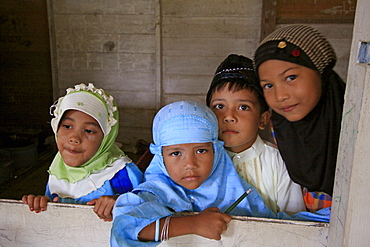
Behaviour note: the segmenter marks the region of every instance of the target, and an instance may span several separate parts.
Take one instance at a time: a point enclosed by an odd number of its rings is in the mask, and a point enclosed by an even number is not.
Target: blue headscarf
[[[153,136],[154,144],[150,144],[150,149],[154,156],[145,173],[145,178],[147,182],[139,186],[135,191],[150,191],[156,194],[164,204],[178,212],[181,211],[194,211],[198,212],[210,207],[217,207],[223,212],[247,190],[253,187],[240,178],[223,146],[223,142],[218,140],[218,123],[217,118],[210,108],[198,102],[186,101],[181,101],[167,105],[160,110],[155,117],[153,123]],[[192,143],[206,143],[212,142],[214,150],[214,162],[211,174],[207,180],[200,186],[192,191],[176,184],[169,176],[164,163],[162,153],[162,147],[165,146]],[[255,215],[249,204],[246,200],[230,213],[230,214],[269,217],[274,217],[269,210],[265,210],[265,206],[257,191],[253,188],[253,192],[248,196],[248,200],[253,198],[254,206],[259,209]]]
[[[120,196],[116,202],[113,214],[114,218],[111,242],[111,246],[141,246],[146,245],[155,246],[160,242],[141,242],[136,239],[142,229],[156,220],[178,212],[198,212],[211,207],[218,207],[222,213],[246,191],[252,187],[252,192],[229,214],[246,216],[294,219],[284,213],[276,215],[265,205],[260,193],[239,176],[230,158],[223,147],[223,143],[217,139],[218,133],[217,118],[209,108],[200,103],[188,101],[180,101],[165,106],[155,116],[153,124],[153,136],[154,144],[151,144],[150,149],[154,156],[145,173],[146,182],[142,183],[130,193],[126,193]],[[214,150],[214,162],[212,172],[206,181],[194,190],[187,189],[175,183],[170,177],[167,171],[163,160],[162,151],[163,146],[191,143],[205,143],[212,142]],[[304,216],[297,219],[304,220]],[[314,220],[312,217],[305,220]]]

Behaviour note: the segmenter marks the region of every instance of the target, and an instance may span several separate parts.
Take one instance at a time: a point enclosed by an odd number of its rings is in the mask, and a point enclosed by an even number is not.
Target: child
[[[199,103],[188,101],[180,101],[165,106],[155,116],[153,124],[153,136],[154,144],[149,145],[154,157],[145,173],[146,182],[142,183],[131,192],[121,195],[117,200],[113,212],[114,218],[111,234],[111,246],[140,246],[147,245],[154,246],[167,239],[171,237],[188,234],[196,234],[208,238],[219,240],[231,217],[223,212],[247,190],[252,189],[251,193],[235,207],[231,214],[261,217],[327,221],[328,215],[311,215],[307,212],[295,217],[290,217],[283,213],[276,215],[265,205],[259,193],[246,182],[240,178],[230,158],[223,147],[223,142],[217,140],[218,133],[217,118],[209,108]],[[200,212],[197,214],[183,216],[173,215],[177,212]]]
[[[270,118],[268,107],[253,68],[253,62],[249,58],[232,54],[227,57],[218,67],[208,92],[206,102],[218,118],[219,130],[218,138],[225,142],[224,146],[231,158],[239,174],[249,183],[256,188],[263,198],[265,203],[274,213],[280,212],[285,212],[291,214],[306,210],[304,205],[301,187],[290,179],[284,163],[277,148],[267,144],[262,140],[258,134],[258,129],[263,130],[266,126]]]
[[[285,162],[292,180],[304,187],[304,197],[306,205],[312,212],[330,206],[334,180],[338,146],[344,100],[345,84],[332,69],[336,61],[335,53],[329,42],[316,30],[308,26],[302,25],[291,25],[277,30],[266,37],[260,44],[255,53],[255,66],[266,100],[272,111],[272,122],[278,147]]]
[[[66,203],[89,204],[94,205],[94,212],[102,219],[106,221],[112,221],[112,209],[118,195],[130,191],[142,181],[142,173],[130,159],[114,144],[119,128],[118,110],[115,101],[111,95],[89,83],[88,86],[81,84],[67,90],[66,96],[59,98],[56,104],[51,107],[51,112],[55,106],[53,113],[54,117],[51,121],[51,125],[55,134],[58,151],[49,169],[49,179],[44,196],[24,195],[22,201],[29,206],[29,210],[37,212],[46,210],[48,201]]]

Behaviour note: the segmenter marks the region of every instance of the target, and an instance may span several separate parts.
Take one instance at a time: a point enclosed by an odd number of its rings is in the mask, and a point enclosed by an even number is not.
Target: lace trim
[[[254,69],[250,68],[233,68],[231,69],[224,69],[216,73],[215,76],[220,74],[223,73],[227,72],[240,71],[246,70],[249,71],[254,71]]]
[[[114,99],[111,95],[107,95],[103,89],[97,88],[92,84],[94,83],[90,83],[87,85],[83,83],[82,83],[78,85],[73,86],[75,87],[66,89],[66,95],[67,95],[73,92],[84,91],[90,91],[101,96],[104,100],[105,101],[108,112],[108,129],[110,130],[112,126],[113,126],[117,123],[117,119],[114,118],[114,112],[117,111],[117,107],[113,105]],[[58,109],[63,97],[57,100],[50,108],[50,115],[54,116],[55,118],[59,118],[59,113]]]

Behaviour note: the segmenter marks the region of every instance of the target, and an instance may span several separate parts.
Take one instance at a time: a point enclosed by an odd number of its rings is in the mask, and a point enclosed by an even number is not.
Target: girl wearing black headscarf
[[[278,147],[285,162],[289,173],[293,181],[301,185],[304,191],[304,197],[307,208],[312,211],[331,206],[331,199],[334,181],[345,89],[345,84],[337,74],[332,69],[336,62],[336,55],[331,45],[317,30],[305,25],[291,25],[277,30],[266,37],[260,44],[255,53],[254,61],[256,70],[267,102],[272,110],[272,123]]]

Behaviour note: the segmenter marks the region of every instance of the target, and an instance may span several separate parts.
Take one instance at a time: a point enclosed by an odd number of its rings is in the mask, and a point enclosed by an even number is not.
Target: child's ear
[[[261,115],[259,127],[260,130],[264,130],[268,123],[270,119],[271,115],[269,111],[266,111],[261,114]]]

